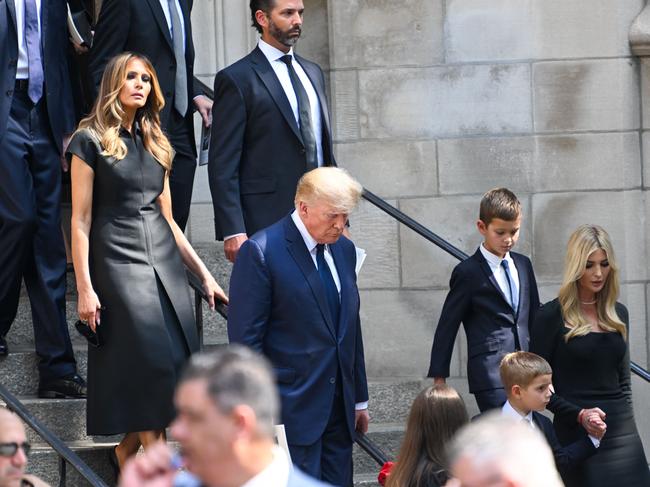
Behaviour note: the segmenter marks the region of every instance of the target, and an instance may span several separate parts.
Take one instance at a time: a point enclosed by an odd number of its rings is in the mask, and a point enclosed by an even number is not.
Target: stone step
[[[377,480],[378,472],[375,474],[354,474],[354,487],[381,487]]]
[[[116,481],[111,467],[108,461],[108,450],[113,447],[115,443],[106,443],[102,444],[86,442],[74,442],[67,445],[77,453],[84,462],[110,486],[115,485]],[[27,472],[39,477],[52,486],[60,486],[59,461],[59,455],[46,444],[34,444],[29,459]],[[70,465],[66,465],[66,478],[65,487],[91,487],[90,483],[86,481]]]

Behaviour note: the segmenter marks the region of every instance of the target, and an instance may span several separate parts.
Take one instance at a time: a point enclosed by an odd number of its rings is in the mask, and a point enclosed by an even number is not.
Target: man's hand
[[[171,466],[172,453],[168,446],[161,442],[147,448],[143,454],[140,454],[126,462],[121,472],[119,487],[172,487],[177,470]]]
[[[213,103],[210,99],[203,95],[199,95],[193,100],[196,107],[202,118],[203,123],[206,128],[211,126],[212,121],[212,111]]]
[[[368,431],[368,427],[370,418],[369,416],[368,409],[364,409],[360,410],[355,410],[355,429],[356,431],[364,434]]]
[[[65,154],[67,150],[72,134],[67,134],[63,136],[62,143],[61,165],[63,172],[68,172],[69,168],[68,162]]]
[[[240,246],[249,238],[245,235],[237,235],[224,240],[224,252],[228,260],[232,263],[234,263],[238,253]]]

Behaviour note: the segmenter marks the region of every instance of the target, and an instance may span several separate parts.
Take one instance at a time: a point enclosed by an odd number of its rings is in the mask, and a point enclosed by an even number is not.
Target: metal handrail
[[[66,462],[72,466],[76,471],[94,487],[109,487],[84,461],[61,440],[30,413],[23,403],[11,393],[10,393],[6,387],[0,384],[0,398],[5,403],[7,408],[15,413],[48,444],[56,451],[61,460],[59,467],[61,472],[60,483],[61,487],[65,486],[65,468]]]

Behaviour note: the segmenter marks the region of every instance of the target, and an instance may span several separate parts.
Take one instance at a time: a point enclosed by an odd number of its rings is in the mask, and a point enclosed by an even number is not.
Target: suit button
[[[301,148],[300,153],[304,155],[306,153],[306,149],[305,148]]]
[[[17,59],[12,59],[14,58],[10,59],[9,63],[9,67],[15,67],[17,64]]]
[[[334,384],[335,382],[335,378],[333,377],[332,376],[329,380],[330,384]]]
[[[13,90],[9,89],[11,90],[7,90],[6,95],[9,97],[13,96]]]
[[[170,71],[174,71],[175,70],[175,66],[174,65],[170,65],[169,68]]]

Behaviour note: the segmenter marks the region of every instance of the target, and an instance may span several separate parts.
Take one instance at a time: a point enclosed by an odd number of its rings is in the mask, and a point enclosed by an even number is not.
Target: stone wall
[[[644,159],[649,140],[644,131],[650,124],[649,97],[641,94],[648,89],[649,68],[630,52],[627,32],[646,2],[636,0],[306,0],[305,37],[297,50],[329,69],[334,132],[338,164],[349,169],[366,186],[466,252],[473,252],[480,241],[475,225],[481,194],[494,186],[506,186],[518,193],[525,210],[519,251],[532,256],[543,300],[551,299],[557,291],[567,237],[578,224],[590,222],[603,225],[612,235],[623,279],[622,301],[630,307],[632,360],[648,366],[647,313],[650,296],[648,268],[649,200],[646,194],[649,175]],[[374,377],[421,377],[426,373],[430,345],[455,260],[364,202],[353,220],[352,232],[358,245],[369,251],[361,277],[364,335],[369,372]],[[194,15],[198,71],[209,83],[216,70],[242,56],[256,41],[248,22],[247,2],[231,0],[195,1]],[[212,244],[212,215],[204,172],[199,170],[190,233],[194,241]],[[452,367],[453,376],[464,375],[465,346],[460,338]],[[650,399],[649,387],[634,387],[637,401]]]

